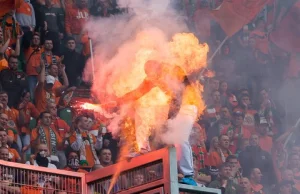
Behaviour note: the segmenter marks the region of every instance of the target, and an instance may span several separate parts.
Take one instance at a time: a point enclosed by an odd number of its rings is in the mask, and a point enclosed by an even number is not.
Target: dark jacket
[[[271,156],[268,152],[264,151],[258,146],[247,146],[246,149],[239,154],[239,161],[243,170],[243,176],[249,176],[251,172],[251,169],[255,168],[259,168],[261,171],[263,175],[262,180],[262,184],[264,185],[271,186],[272,184],[276,184],[276,177],[274,169],[273,162]]]
[[[80,54],[75,51],[72,51],[68,49],[63,53],[64,58],[62,62],[65,65],[66,69],[65,69],[69,82],[69,86],[76,86],[77,81],[77,77],[81,77],[82,74],[84,69],[85,64],[85,60],[84,56]]]
[[[58,32],[63,33],[64,31],[64,24],[63,26],[64,18],[64,14],[61,8],[59,8],[53,7],[49,8],[43,5],[42,6],[38,6],[36,10],[38,16],[37,17],[37,28],[39,28],[43,29],[44,27],[44,21],[48,22],[47,23],[47,31],[54,32]]]
[[[9,69],[4,69],[6,70],[2,70],[0,74],[0,81],[2,90],[6,91],[8,94],[8,106],[10,107],[14,106],[19,102],[21,94],[22,94],[23,90],[27,88],[27,82],[25,73],[13,71]]]

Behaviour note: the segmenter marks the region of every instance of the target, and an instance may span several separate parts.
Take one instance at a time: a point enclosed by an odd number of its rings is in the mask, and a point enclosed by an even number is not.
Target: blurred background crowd
[[[300,192],[300,128],[295,124],[300,115],[296,112],[287,110],[278,93],[287,80],[297,80],[300,72],[299,42],[300,0],[266,0],[253,19],[244,24],[237,32],[232,33],[212,16],[212,12],[224,11],[226,3],[235,2],[236,8],[226,10],[222,17],[232,14],[240,14],[239,8],[247,0],[240,0],[241,4],[231,0],[173,0],[178,13],[185,16],[190,30],[203,42],[207,42],[210,48],[210,57],[216,49],[220,48],[209,65],[209,69],[215,72],[215,76],[201,81],[204,85],[203,97],[207,106],[205,111],[195,125],[189,142],[192,146],[194,162],[194,178],[199,186],[219,188],[226,194],[276,194],[295,194]],[[84,173],[103,168],[116,163],[119,151],[119,140],[113,138],[106,128],[107,120],[98,118],[90,111],[75,111],[71,106],[79,101],[97,103],[89,94],[90,83],[82,82],[82,75],[86,62],[91,54],[88,34],[84,30],[84,26],[89,17],[111,17],[128,11],[120,8],[114,0],[25,0],[1,1],[0,9],[0,146],[0,160]],[[45,193],[42,187],[48,188],[59,187],[62,193],[72,193],[57,180],[40,183],[33,173],[32,182],[39,189],[9,184],[0,184],[0,193]],[[298,89],[296,81],[292,89],[286,91],[283,96],[288,102],[291,98],[297,103],[297,96],[293,96],[293,91]],[[146,173],[153,173],[153,169],[148,172],[134,174],[134,185],[142,184]],[[6,181],[9,174],[16,180],[17,175],[10,174],[1,168],[1,181]],[[18,4],[22,5],[12,10]]]

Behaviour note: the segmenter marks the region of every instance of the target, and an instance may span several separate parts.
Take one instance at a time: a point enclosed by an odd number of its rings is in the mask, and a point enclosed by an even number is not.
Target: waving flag
[[[7,14],[8,13],[12,10],[16,9],[20,7],[24,0],[0,0],[0,18]]]
[[[256,16],[263,8],[264,6],[269,0],[224,0],[220,7],[215,10],[212,11],[212,14],[217,22],[219,23],[222,29],[223,29],[227,36],[231,36],[235,34],[237,32],[245,25],[252,21]]]

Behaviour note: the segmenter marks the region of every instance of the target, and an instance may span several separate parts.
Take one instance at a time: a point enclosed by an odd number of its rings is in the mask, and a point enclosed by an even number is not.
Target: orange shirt
[[[38,74],[37,70],[36,72],[36,67],[39,67],[41,62],[41,53],[44,52],[44,49],[39,47],[38,48],[28,47],[30,48],[26,49],[24,53],[26,62],[26,74],[30,76],[35,75],[37,76]]]
[[[66,192],[75,193],[80,192],[80,185],[81,187],[80,181],[75,179],[76,178],[67,177],[64,181],[64,182],[65,183],[61,184],[64,190],[68,191]],[[82,169],[78,169],[78,171],[74,171],[70,168],[69,167],[65,167],[64,170],[69,171],[81,173],[87,174],[88,172]]]
[[[43,193],[43,188],[42,188],[38,186],[36,187],[28,185],[25,185],[21,187],[21,194],[39,194]]]
[[[18,8],[22,5],[23,1],[24,0],[3,0],[1,1],[0,12],[0,18],[7,14],[8,13],[12,10]]]
[[[223,162],[221,157],[219,153],[215,151],[213,152],[208,154],[208,155],[205,161],[206,165],[209,166],[219,167]],[[227,153],[225,153],[227,152],[223,153],[225,158],[226,159],[229,155],[228,151]]]
[[[9,160],[12,162],[17,162],[17,159],[20,159],[20,155],[19,154],[16,150],[12,148],[8,148],[9,154]]]
[[[3,69],[8,69],[9,67],[8,68],[8,63],[6,59],[4,58],[3,57],[0,61],[0,71],[5,70]]]
[[[90,167],[94,166],[95,162],[94,163],[94,158],[91,147],[90,145],[85,145],[86,155],[86,159],[88,163],[89,168]],[[70,145],[76,141],[76,132],[74,132],[70,137],[69,139],[70,143]],[[83,140],[89,137],[91,136],[88,136],[88,132],[81,132],[81,133]],[[95,136],[91,134],[92,140],[94,145],[96,142],[96,138]]]
[[[51,147],[50,135],[49,128],[44,128],[44,130],[45,134],[48,147],[50,153],[52,152]],[[31,133],[31,142],[33,145],[34,141],[36,141],[39,136],[39,133],[38,128],[34,128]],[[57,149],[59,148],[63,140],[59,135],[54,129],[52,129],[54,132],[56,136],[57,144]],[[39,139],[37,143],[37,144],[41,143]]]
[[[243,124],[243,127],[248,129],[250,132],[251,133],[255,133],[255,121],[254,116],[257,112],[257,111],[253,109],[249,109],[246,111],[243,109],[239,107],[238,107],[236,108],[235,108],[233,112],[239,111],[244,112],[245,116]]]
[[[22,133],[30,134],[29,124],[30,122],[30,118],[32,117],[36,119],[38,118],[40,113],[39,112],[36,108],[35,105],[30,102],[29,101],[24,109],[25,116],[24,121],[25,119],[25,127],[24,125],[21,129]]]
[[[15,142],[16,140],[17,142],[17,136],[14,132],[13,130],[9,129],[7,129],[7,134],[8,136],[13,138]],[[7,127],[6,126],[6,128],[7,128]]]
[[[259,144],[262,150],[266,151],[270,153],[271,153],[271,151],[273,144],[273,140],[270,136],[266,136],[262,137],[264,136],[259,136]]]
[[[86,8],[82,8],[84,9],[79,8],[75,5],[72,7],[67,7],[65,19],[65,30],[67,34],[69,33],[77,35],[81,34],[85,24],[89,16],[89,10]]]
[[[52,89],[55,93],[56,97],[55,99],[55,103],[58,104],[60,99],[59,94],[55,91],[63,85],[59,82],[61,81],[56,80],[54,84]]]
[[[11,108],[7,108],[5,109],[4,109],[3,113],[7,115],[8,117],[7,127],[10,129],[14,130],[18,133],[19,132],[18,129],[18,123],[19,115],[19,111],[13,108],[9,109]]]
[[[260,184],[251,184],[251,187],[252,191],[262,193],[260,194],[264,194],[263,190],[263,186]]]
[[[62,139],[64,138],[66,133],[70,132],[70,126],[63,120],[58,117],[55,120],[54,118],[50,127],[53,129],[55,129],[58,134],[59,134]]]
[[[47,108],[47,104],[50,103],[56,103],[56,97],[54,91],[53,93],[53,89],[51,92],[47,92],[44,88],[44,87],[40,88],[36,88],[35,93],[35,99],[36,107],[39,112],[42,112],[46,110]]]

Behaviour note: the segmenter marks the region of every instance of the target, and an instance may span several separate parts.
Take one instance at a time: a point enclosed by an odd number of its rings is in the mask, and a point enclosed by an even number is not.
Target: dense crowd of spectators
[[[125,10],[118,9],[116,2],[108,0],[63,0],[25,0],[21,7],[1,17],[0,38],[0,160],[50,168],[85,173],[108,166],[116,162],[119,150],[118,143],[106,129],[106,121],[97,119],[92,113],[76,113],[69,108],[76,88],[89,87],[81,78],[85,63],[90,56],[88,36],[84,30],[84,25],[89,16],[100,17],[109,17],[115,14],[121,14]],[[290,136],[298,137],[299,129],[295,128],[290,129],[284,122],[285,112],[272,95],[286,74],[291,55],[279,49],[270,53],[268,35],[270,31],[266,14],[260,13],[255,20],[247,25],[239,32],[227,40],[212,62],[210,67],[215,73],[215,77],[204,80],[204,97],[207,107],[201,118],[195,123],[190,140],[192,146],[194,162],[194,178],[199,186],[219,188],[226,194],[274,193],[287,194],[295,194],[300,192],[300,145],[298,139]],[[211,19],[200,17],[203,10],[218,8],[222,1],[203,0],[198,3],[190,4],[183,0],[177,8],[189,17],[188,23],[192,31],[203,41],[208,42],[212,52],[226,38],[220,27]],[[30,187],[18,187],[8,184],[0,184],[0,191],[7,193],[28,193],[33,192]],[[42,185],[34,174],[30,175],[32,185],[48,188],[57,187],[58,181],[44,181]],[[142,173],[136,173],[134,179],[135,185],[142,184],[146,175]],[[8,180],[2,168],[0,180],[4,181]],[[68,193],[68,188],[58,187]],[[41,193],[43,189],[33,191]],[[292,140],[285,144],[287,138]]]

